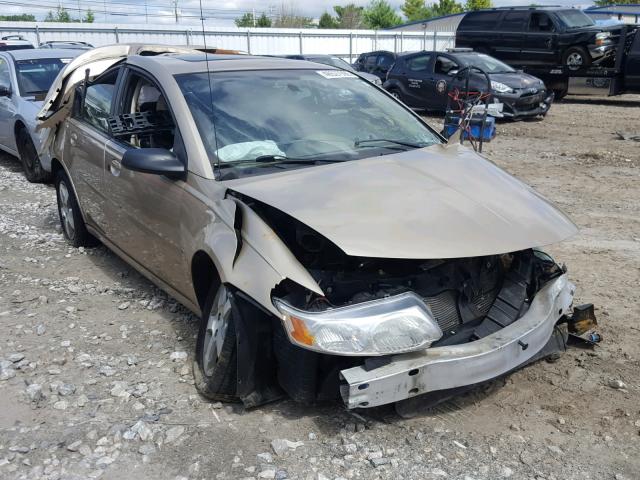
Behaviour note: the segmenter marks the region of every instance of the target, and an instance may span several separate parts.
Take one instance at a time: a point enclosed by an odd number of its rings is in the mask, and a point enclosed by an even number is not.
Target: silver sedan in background
[[[67,63],[81,52],[80,50],[56,49],[26,49],[0,52],[0,149],[20,158],[27,178],[30,182],[50,182],[50,157],[45,153],[41,153],[41,134],[35,132],[36,114],[42,106],[42,101],[54,80]]]

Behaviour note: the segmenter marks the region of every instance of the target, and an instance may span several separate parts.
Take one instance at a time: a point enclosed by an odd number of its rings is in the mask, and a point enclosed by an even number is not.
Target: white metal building
[[[624,23],[631,24],[640,24],[640,4],[627,4],[625,5],[612,5],[600,7],[589,7],[583,11],[595,20],[617,20]]]
[[[436,32],[455,32],[465,13],[460,13],[411,22],[387,29],[385,30],[392,31],[421,32],[423,31]]]

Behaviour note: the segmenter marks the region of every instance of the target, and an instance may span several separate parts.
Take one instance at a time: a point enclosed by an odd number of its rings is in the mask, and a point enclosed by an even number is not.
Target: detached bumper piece
[[[340,374],[342,382],[340,393],[347,408],[367,408],[397,402],[430,392],[459,388],[480,383],[498,377],[531,361],[548,345],[558,321],[570,313],[575,287],[564,274],[547,283],[536,295],[526,312],[517,320],[490,334],[470,343],[429,348],[423,351],[393,356],[388,364],[369,370],[364,365],[342,370]]]

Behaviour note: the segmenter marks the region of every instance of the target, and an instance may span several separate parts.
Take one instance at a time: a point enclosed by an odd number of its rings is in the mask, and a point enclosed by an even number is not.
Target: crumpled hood
[[[525,73],[516,72],[512,73],[502,73],[490,74],[489,76],[492,81],[500,82],[514,89],[535,88],[544,89],[544,83],[536,77]]]
[[[430,259],[483,256],[521,250],[559,242],[577,233],[577,228],[566,215],[532,189],[467,148],[459,145],[444,146],[436,145],[427,148],[366,159],[298,169],[282,173],[251,177],[224,182],[227,187],[281,210],[322,234],[349,255],[370,257]]]

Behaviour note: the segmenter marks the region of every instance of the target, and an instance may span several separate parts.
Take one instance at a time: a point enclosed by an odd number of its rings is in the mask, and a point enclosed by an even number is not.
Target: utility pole
[[[255,8],[252,8],[252,16],[253,26],[255,29],[256,25]]]
[[[104,16],[104,20],[106,24],[107,21],[107,11],[106,0],[103,0]]]
[[[83,23],[82,13],[81,11],[80,0],[77,1],[78,5],[78,11],[79,19],[80,23]]]
[[[148,13],[147,6],[148,8],[147,0],[145,0],[145,5],[144,3],[145,9],[145,23],[149,24],[148,23]]]
[[[174,11],[176,25],[178,22],[178,0],[173,0],[174,6]]]

